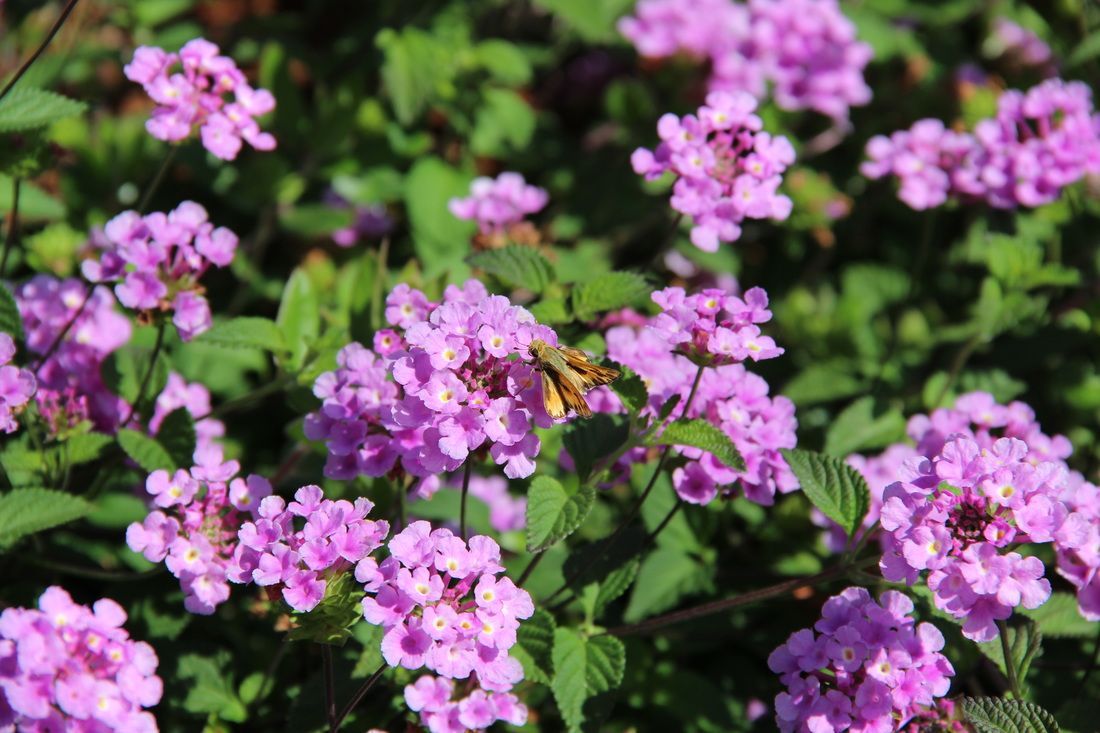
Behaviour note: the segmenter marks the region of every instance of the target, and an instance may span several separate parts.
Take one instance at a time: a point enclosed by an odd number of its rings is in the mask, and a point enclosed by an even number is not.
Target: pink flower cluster
[[[155,672],[159,661],[151,645],[131,639],[123,626],[128,616],[119,604],[107,598],[96,601],[91,608],[75,603],[64,589],[51,585],[39,598],[38,609],[6,608],[0,616],[0,730],[41,733],[64,730],[79,733],[114,731],[129,733],[155,733],[158,727],[152,714],[144,710],[159,703],[164,686]]]
[[[994,208],[1036,207],[1056,200],[1063,188],[1100,169],[1100,116],[1094,114],[1090,88],[1082,83],[1051,79],[1025,92],[1010,90],[999,98],[997,116],[979,122],[972,133],[950,131],[938,120],[920,120],[910,129],[872,138],[867,145],[868,160],[861,166],[862,173],[873,180],[891,175],[900,180],[899,198],[912,208],[920,210],[943,205],[950,197],[965,202],[983,201]]]
[[[743,299],[719,289],[705,289],[689,296],[681,287],[669,287],[651,294],[653,301],[661,307],[661,313],[655,317],[651,327],[680,354],[701,365],[719,366],[751,360],[771,359],[781,355],[784,350],[776,346],[774,339],[763,335],[756,324],[768,322],[772,317],[766,292],[760,287],[749,288]]]
[[[509,478],[523,478],[533,473],[540,443],[533,426],[548,427],[553,423],[543,410],[541,388],[526,349],[534,337],[555,345],[557,336],[551,329],[537,324],[532,314],[501,296],[490,296],[481,283],[471,279],[462,287],[448,286],[441,303],[432,303],[420,292],[400,284],[386,297],[386,318],[397,330],[384,329],[375,335],[373,351],[353,342],[337,355],[338,369],[321,375],[314,384],[314,394],[323,401],[321,409],[306,418],[305,433],[312,440],[325,440],[329,453],[324,475],[344,480],[359,475],[382,476],[396,469],[438,486],[437,474],[453,471],[484,445]]]
[[[671,171],[676,177],[670,202],[673,209],[692,218],[691,242],[704,251],[716,251],[721,241],[734,242],[741,237],[741,223],[746,219],[786,219],[792,210],[791,200],[778,192],[783,173],[795,158],[794,150],[787,138],[762,131],[763,123],[755,113],[757,103],[753,97],[743,92],[711,92],[696,115],[663,115],[658,122],[658,133],[662,141],[653,152],[642,147],[634,151],[631,160],[634,171],[648,180],[656,179]]]
[[[503,172],[497,178],[479,177],[472,181],[468,198],[452,198],[448,205],[450,212],[459,219],[476,221],[482,234],[499,232],[544,208],[548,202],[548,193],[543,189],[527,183],[522,175],[514,172]]]
[[[864,588],[850,587],[827,600],[814,627],[795,632],[769,656],[768,665],[788,688],[775,698],[776,724],[782,733],[834,733],[847,730],[856,733],[891,733],[932,706],[947,693],[954,670],[941,651],[945,640],[939,630],[927,623],[915,624],[911,616],[914,604],[902,593],[886,590],[877,603]]]
[[[1033,32],[1004,17],[999,17],[994,21],[989,44],[996,55],[1003,56],[1009,61],[1019,66],[1036,69],[1046,77],[1056,76],[1058,64],[1049,45]]]
[[[245,522],[238,532],[239,542],[231,558],[228,578],[235,583],[255,583],[262,586],[279,586],[284,600],[297,612],[309,612],[323,600],[329,579],[353,567],[381,545],[389,532],[389,522],[366,519],[374,504],[365,498],[357,498],[354,502],[326,499],[318,486],[299,487],[289,505],[279,496],[266,496],[260,503],[255,521]],[[294,524],[304,522],[299,530]]]
[[[236,476],[240,468],[237,461],[224,461],[220,446],[212,444],[195,452],[196,465],[189,470],[158,470],[147,476],[146,489],[155,508],[141,523],[134,522],[126,530],[127,545],[151,562],[164,562],[171,573],[178,578],[185,595],[184,606],[191,613],[209,615],[229,596],[228,574],[234,569],[234,556],[242,513],[254,514],[260,501],[271,494],[272,488],[267,480],[254,474],[242,479]]]
[[[275,148],[276,140],[270,133],[262,132],[255,118],[271,112],[275,107],[275,99],[268,90],[252,88],[231,58],[220,55],[218,46],[198,37],[186,43],[178,53],[169,53],[160,48],[142,46],[136,49],[132,61],[123,68],[127,78],[142,85],[156,106],[145,126],[149,133],[159,140],[177,142],[189,138],[198,126],[203,144],[210,153],[224,160],[234,160],[245,141],[255,149],[267,151]],[[231,93],[232,101],[225,99]]]
[[[863,70],[872,57],[870,46],[857,40],[855,27],[841,12],[837,0],[749,0],[745,5],[728,0],[641,0],[633,16],[621,19],[618,30],[632,42],[642,56],[659,59],[684,53],[711,62],[710,91],[746,91],[763,101],[771,84],[776,104],[787,110],[811,109],[839,121],[846,121],[851,107],[869,103],[872,94],[863,77]]]
[[[424,667],[445,678],[465,679],[475,674],[480,689],[505,693],[524,676],[521,664],[507,652],[515,643],[519,620],[530,617],[535,611],[529,594],[506,577],[496,578],[503,570],[498,543],[485,536],[473,536],[468,543],[444,528],[433,530],[428,522],[416,520],[389,541],[390,557],[379,563],[368,557],[356,566],[356,579],[363,583],[368,595],[362,601],[364,619],[386,629],[381,646],[384,658],[390,666],[416,670]]]
[[[99,251],[99,258],[84,260],[81,271],[90,282],[116,282],[114,292],[125,307],[143,311],[172,311],[174,324],[183,340],[188,341],[210,328],[211,312],[199,281],[210,266],[225,267],[233,261],[238,242],[237,236],[226,227],[213,227],[205,209],[197,203],[186,201],[167,214],[158,212],[142,216],[134,211],[123,212],[108,222],[101,236],[94,237],[92,244]]]
[[[1082,616],[1091,621],[1100,621],[1100,488],[1083,480],[1079,475],[1072,474],[1061,497],[1069,513],[1055,536],[1055,547],[1057,555],[1057,572],[1077,589],[1078,609]]]
[[[505,692],[487,692],[477,688],[460,700],[453,700],[454,682],[450,679],[423,674],[416,682],[405,687],[404,696],[409,709],[420,714],[421,724],[432,733],[461,733],[484,730],[497,721],[509,723],[514,726],[524,726],[527,720],[527,709],[513,694]]]
[[[88,419],[97,430],[113,432],[125,411],[125,402],[106,388],[101,377],[101,365],[110,354],[127,343],[132,335],[129,319],[115,311],[115,298],[106,287],[95,287],[84,304],[88,286],[74,278],[62,280],[40,273],[18,287],[15,296],[24,328],[28,352],[41,357],[49,351],[68,324],[73,323],[50,356],[36,370],[39,388],[36,397],[39,409],[53,433],[59,433]]]
[[[34,374],[30,371],[10,364],[16,354],[16,346],[10,334],[0,332],[0,430],[6,433],[11,433],[18,429],[17,415],[34,395],[37,384]]]
[[[483,476],[472,474],[469,483],[469,495],[485,503],[489,509],[489,522],[491,527],[498,532],[506,532],[520,530],[526,526],[526,498],[512,495],[508,490],[509,482],[499,475]],[[415,498],[430,499],[441,487],[442,481],[429,477],[420,484]],[[462,479],[459,474],[449,480],[448,485],[453,491],[461,488]],[[413,503],[409,507],[409,514],[419,517],[417,504]]]
[[[163,391],[156,398],[153,414],[149,421],[148,428],[151,435],[157,435],[164,420],[169,414],[178,409],[183,408],[195,419],[196,443],[196,450],[201,452],[210,447],[225,434],[225,425],[219,420],[209,417],[211,410],[211,396],[209,390],[199,382],[188,383],[179,373],[170,372]]]
[[[766,293],[755,287],[741,299],[721,291],[709,290],[687,297],[672,287],[653,295],[655,302],[675,302],[683,315],[696,314],[691,322],[667,312],[650,319],[627,313],[623,325],[612,326],[605,334],[609,357],[633,370],[645,382],[650,400],[643,413],[654,416],[671,397],[679,396],[680,402],[670,417],[704,419],[722,430],[732,441],[746,462],[746,470],[741,473],[723,464],[711,454],[687,446],[676,450],[693,461],[673,471],[673,484],[680,497],[690,503],[705,504],[739,485],[747,498],[762,505],[772,505],[776,492],[787,493],[796,490],[799,484],[779,452],[781,448],[792,448],[796,445],[794,405],[784,397],[769,397],[769,385],[760,377],[747,371],[741,363],[730,363],[725,352],[707,352],[708,338],[691,335],[715,330],[724,313],[752,333],[752,341],[761,342],[763,338],[754,324],[769,321]],[[591,404],[595,411],[617,412],[623,409],[617,397],[607,389],[591,392]],[[711,359],[721,357],[721,365],[705,369],[690,405],[684,408],[698,370],[698,359]],[[750,354],[769,359],[781,352],[769,338],[767,351],[743,350],[741,359]],[[643,449],[624,456],[618,467],[625,470],[633,462],[645,460]],[[685,351],[697,359],[693,363]]]

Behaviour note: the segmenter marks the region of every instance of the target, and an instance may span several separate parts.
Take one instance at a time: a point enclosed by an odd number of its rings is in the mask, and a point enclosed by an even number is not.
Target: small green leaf
[[[28,130],[45,126],[59,119],[84,113],[86,104],[45,90],[16,86],[0,102],[0,133]]]
[[[473,50],[478,63],[498,82],[513,86],[520,86],[528,83],[533,75],[533,70],[522,50],[512,43],[499,39],[489,39],[478,44]]]
[[[879,448],[904,440],[905,436],[906,420],[900,411],[895,408],[883,409],[877,406],[873,397],[867,396],[855,401],[835,417],[826,434],[824,452],[836,456],[843,458],[852,453]]]
[[[142,382],[149,367],[150,351],[141,349],[125,348],[112,352],[100,365],[101,376],[106,386],[115,394],[132,404],[137,400]],[[143,402],[152,399],[162,391],[167,381],[170,369],[165,354],[159,353],[143,397]]]
[[[592,637],[588,641],[586,675],[589,695],[601,694],[616,688],[621,685],[625,668],[625,647],[618,638],[606,635]]]
[[[536,128],[536,114],[530,104],[517,92],[507,89],[485,88],[475,116],[474,127],[469,136],[470,150],[477,155],[502,158],[522,150],[528,146]]]
[[[311,279],[303,269],[296,268],[285,285],[276,320],[284,339],[290,350],[285,366],[292,370],[298,370],[302,367],[310,345],[317,339],[321,328],[320,297]]]
[[[454,75],[456,67],[450,53],[453,49],[448,48],[433,36],[415,27],[408,27],[399,31],[384,29],[375,36],[375,43],[383,51],[384,59],[381,70],[381,77],[394,108],[398,121],[407,126],[437,97]]]
[[[304,237],[320,237],[329,235],[339,229],[350,227],[353,223],[353,210],[349,208],[337,208],[324,204],[303,204],[281,210],[279,214],[279,224],[285,230]]]
[[[1034,609],[1017,608],[1018,612],[1038,623],[1043,636],[1051,638],[1093,638],[1097,632],[1097,624],[1082,617],[1078,605],[1077,599],[1073,594],[1065,592],[1054,592],[1045,603]]]
[[[1073,68],[1100,55],[1100,32],[1093,32],[1084,39],[1069,55],[1066,61],[1065,65],[1067,69]]]
[[[573,319],[565,299],[559,298],[550,298],[541,300],[528,306],[528,309],[539,323],[550,325],[568,323]]]
[[[538,476],[532,481],[528,491],[526,515],[527,521],[526,539],[528,552],[541,552],[565,538],[577,529],[587,516],[595,499],[595,488],[583,484],[571,496],[557,479],[546,476]]]
[[[647,302],[652,292],[652,287],[643,275],[631,272],[611,272],[575,286],[572,295],[573,310],[579,320],[586,321],[593,319],[598,313]]]
[[[850,537],[858,530],[868,510],[870,493],[865,480],[857,471],[838,458],[800,449],[781,449],[781,453],[800,482],[803,491],[812,503],[828,517],[839,524]]]
[[[705,420],[697,419],[688,420],[682,419],[671,423],[657,436],[650,436],[647,440],[647,444],[657,446],[663,445],[686,446],[700,449],[712,454],[725,465],[737,471],[745,471],[746,467],[742,457],[730,438],[722,431]]]
[[[178,408],[167,415],[160,425],[156,435],[156,440],[167,452],[175,465],[179,467],[185,467],[193,464],[197,440],[194,420],[188,411],[184,408]]]
[[[24,335],[22,320],[16,302],[8,284],[4,282],[0,287],[0,332],[8,333],[18,346],[23,343]]]
[[[644,381],[635,373],[627,367],[621,365],[617,365],[621,372],[621,376],[610,385],[627,408],[631,415],[635,415],[647,406],[649,395]]]
[[[188,654],[180,657],[176,677],[189,682],[183,687],[188,691],[183,701],[183,708],[191,713],[214,714],[228,722],[243,722],[247,717],[247,709],[236,693],[231,679],[223,670],[228,661],[223,655],[212,659],[194,654]]]
[[[577,476],[583,481],[587,480],[597,462],[621,448],[629,436],[629,424],[620,416],[599,413],[586,420],[576,420],[569,424],[563,437],[563,444],[573,461]]]
[[[139,465],[144,471],[151,472],[162,469],[172,471],[179,467],[164,446],[152,438],[138,431],[124,428],[119,431],[118,440],[125,453]]]
[[[462,259],[469,252],[469,239],[476,229],[475,223],[455,218],[447,209],[450,198],[468,195],[470,176],[434,156],[423,156],[416,161],[407,174],[404,202],[410,225],[414,249],[427,276],[439,275],[462,263]]]
[[[512,286],[526,289],[539,294],[553,280],[553,272],[549,262],[536,248],[513,244],[502,248],[483,251],[470,256],[466,260],[471,267],[478,268]]]
[[[513,649],[513,653],[521,651],[520,659],[524,664],[526,677],[540,683],[550,685],[553,672],[552,652],[556,625],[553,616],[544,609],[537,609],[532,617],[522,622],[517,632],[517,649]]]
[[[963,699],[963,713],[966,720],[974,726],[977,733],[1058,733],[1060,728],[1051,714],[1039,706],[1025,701],[996,698],[968,698]]]
[[[18,488],[0,496],[0,548],[9,547],[24,537],[80,518],[86,515],[92,510],[92,506],[83,499],[63,492],[42,488]]]
[[[194,342],[214,345],[227,348],[240,349],[255,349],[276,352],[287,351],[286,342],[277,324],[269,319],[258,317],[239,317],[215,323],[213,327],[196,338]]]
[[[101,433],[91,432],[74,435],[66,440],[56,449],[69,465],[78,465],[94,461],[100,458],[106,448],[114,442],[114,437]]]

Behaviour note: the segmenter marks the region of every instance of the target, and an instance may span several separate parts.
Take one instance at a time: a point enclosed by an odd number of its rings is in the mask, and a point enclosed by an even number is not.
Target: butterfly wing
[[[564,417],[569,410],[573,410],[576,414],[582,417],[589,417],[592,413],[584,397],[583,390],[579,384],[580,378],[567,367],[560,369],[552,363],[546,362],[541,365],[544,408],[548,415],[556,419]]]
[[[619,370],[592,363],[584,351],[571,347],[563,346],[558,348],[565,358],[567,364],[579,378],[581,390],[587,390],[597,386],[609,384],[620,376]]]
[[[541,380],[542,386],[544,408],[548,415],[556,420],[564,417],[567,410],[564,397],[556,379],[551,376],[551,370],[543,367]]]

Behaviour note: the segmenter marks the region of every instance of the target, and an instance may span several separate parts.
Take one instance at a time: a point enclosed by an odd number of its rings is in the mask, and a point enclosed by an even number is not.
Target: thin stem
[[[276,671],[289,648],[290,642],[290,638],[285,635],[276,652],[271,659],[265,669],[260,686],[252,703],[260,702],[266,694],[267,689],[274,677]]]
[[[163,159],[152,181],[144,192],[138,206],[137,210],[139,214],[144,214],[153,196],[158,189],[169,169],[179,149],[179,145],[170,145],[168,152]]]
[[[955,383],[970,357],[981,343],[983,339],[983,334],[977,333],[970,338],[956,354],[949,370],[947,378],[935,400],[933,407],[940,405]]]
[[[329,724],[330,733],[337,733],[338,727],[335,698],[335,686],[332,654],[331,647],[327,644],[321,644],[322,667],[325,693],[325,717]]]
[[[14,87],[41,55],[59,31],[77,4],[79,0],[69,0],[39,46],[23,64],[18,70],[13,78],[8,82],[0,93],[0,100],[7,96]]]
[[[680,510],[683,508],[685,502],[679,497],[677,501],[658,525],[646,538],[643,547],[648,546],[655,541],[657,537],[666,527]]]
[[[1087,683],[1093,670],[1097,668],[1098,662],[1100,662],[1100,629],[1098,629],[1094,644],[1094,648],[1092,658],[1090,663],[1086,668],[1082,677],[1079,688],[1081,692],[1085,691]]]
[[[1016,668],[1007,637],[1008,628],[1007,623],[1003,620],[997,620],[997,622],[1003,658],[1010,689],[1015,699],[1019,700],[1023,700],[1019,681]]]
[[[372,286],[370,322],[371,327],[376,330],[382,327],[382,293],[384,285],[390,241],[389,236],[382,237],[377,257],[377,265]]]
[[[542,552],[535,555],[525,568],[515,583],[519,587],[523,587],[535,569],[540,563],[546,552]]]
[[[30,564],[40,568],[75,577],[110,582],[130,582],[145,581],[162,573],[164,566],[158,566],[150,570],[137,573],[112,571],[96,568],[90,568],[63,563],[37,557],[36,555],[30,555],[26,558]]]
[[[789,580],[778,584],[729,598],[717,600],[691,608],[655,617],[642,622],[610,628],[605,633],[615,636],[624,636],[647,633],[674,624],[697,619],[786,594],[800,587],[814,585],[843,577],[854,569],[878,562],[877,558],[869,558],[859,565],[844,564],[811,576]]]
[[[356,692],[351,699],[335,719],[335,726],[332,730],[337,731],[342,723],[358,705],[373,686],[387,669],[387,665],[384,662],[364,683]]]
[[[144,399],[153,375],[160,352],[163,346],[167,322],[162,320],[158,327],[155,343],[147,366],[134,401],[125,420],[120,424],[120,428],[128,425],[138,413],[140,407]]]
[[[3,251],[0,257],[0,280],[6,275],[6,266],[11,251],[14,246],[18,230],[18,215],[21,185],[21,178],[14,176],[12,182],[12,202],[9,223],[3,246]]]
[[[464,542],[467,538],[467,499],[472,470],[472,462],[467,460],[463,476],[463,480],[461,489],[460,508],[460,536]]]
[[[215,418],[237,410],[272,394],[280,391],[286,386],[294,381],[294,377],[290,375],[280,375],[280,376],[261,386],[249,393],[225,402],[212,409],[204,415],[194,418],[195,422],[214,417]]]
[[[95,284],[87,283],[85,295],[77,309],[61,330],[57,335],[43,354],[35,361],[33,369],[37,375],[38,370],[50,359],[57,350],[66,336],[75,324],[86,308],[94,292]]]

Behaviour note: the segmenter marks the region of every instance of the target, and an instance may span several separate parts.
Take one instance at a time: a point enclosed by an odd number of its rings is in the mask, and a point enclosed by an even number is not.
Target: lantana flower
[[[523,221],[526,217],[543,209],[548,201],[548,193],[543,189],[527,183],[522,175],[514,172],[505,172],[494,178],[478,177],[471,183],[469,197],[451,199],[448,205],[450,212],[459,219],[476,221],[482,234],[500,233],[509,226]]]
[[[37,384],[34,374],[29,370],[10,364],[16,353],[16,345],[9,334],[0,331],[0,431],[11,433],[18,429],[17,416],[34,395]]]

